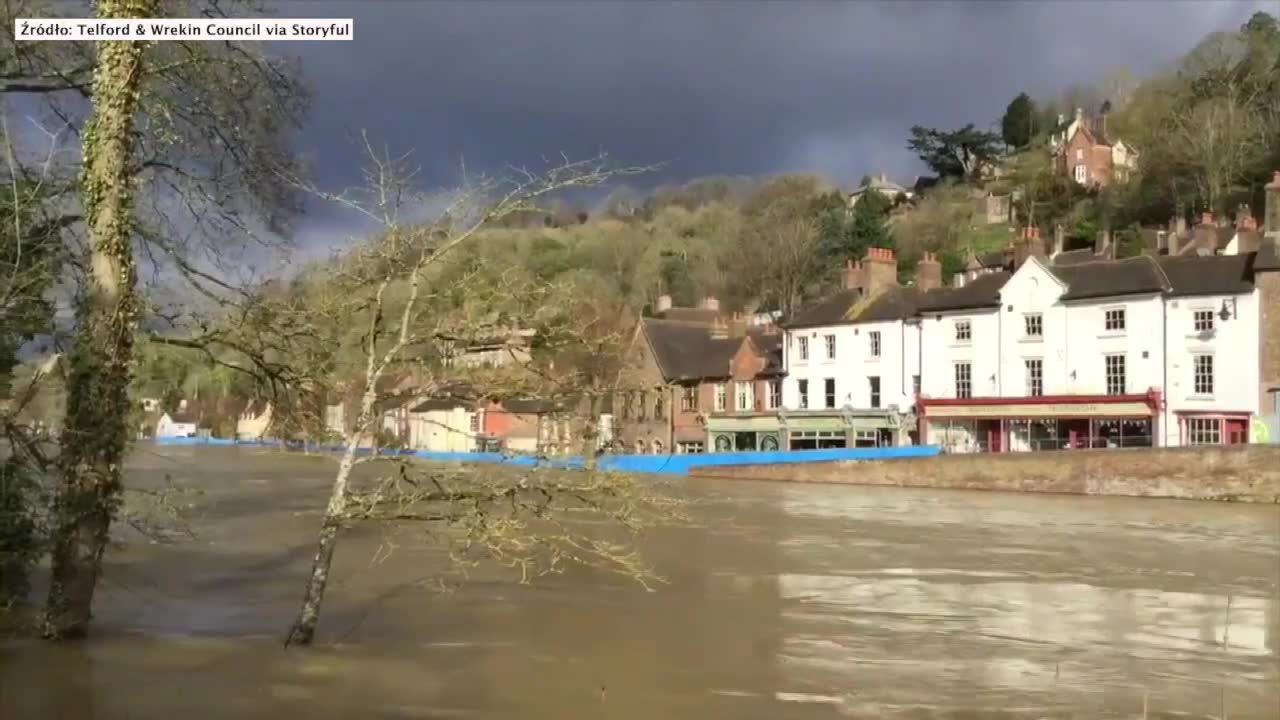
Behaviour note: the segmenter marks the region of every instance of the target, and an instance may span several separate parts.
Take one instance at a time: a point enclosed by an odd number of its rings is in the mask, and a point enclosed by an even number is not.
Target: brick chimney
[[[915,284],[919,290],[926,291],[942,287],[942,264],[932,252],[925,252],[917,266]]]
[[[1012,262],[1014,271],[1020,267],[1029,258],[1034,256],[1043,259],[1045,255],[1045,247],[1038,228],[1033,226],[1024,227],[1020,240],[1013,246],[1013,255]]]
[[[735,311],[732,315],[728,328],[730,337],[740,337],[745,336],[749,323],[748,316],[744,313]]]
[[[1053,255],[1055,256],[1065,251],[1065,230],[1062,224],[1055,224],[1054,231],[1054,240]]]
[[[1264,232],[1266,236],[1280,239],[1280,170],[1275,170],[1272,182],[1265,187]]]
[[[1214,216],[1212,212],[1206,211],[1201,214],[1200,222],[1194,227],[1192,241],[1195,246],[1194,251],[1200,254],[1215,254],[1217,242],[1217,228],[1214,222]]]
[[[861,263],[853,260],[847,260],[846,265],[842,271],[842,288],[846,290],[860,290],[864,288],[864,273]]]
[[[729,327],[725,323],[718,319],[716,319],[711,325],[709,329],[709,334],[712,339],[727,339],[730,335]]]
[[[952,279],[952,283],[951,287],[956,288],[960,288],[965,285],[967,278],[965,273],[954,273]]]
[[[660,316],[672,308],[673,304],[672,297],[668,294],[663,294],[658,297],[656,301],[655,314]]]
[[[719,312],[720,306],[718,299],[714,296],[706,296],[699,302],[699,309],[715,311]]]
[[[1236,227],[1237,231],[1242,232],[1252,231],[1257,229],[1257,224],[1256,220],[1253,216],[1249,205],[1245,204],[1241,204],[1238,208],[1236,215]]]
[[[863,265],[865,280],[864,294],[870,298],[889,288],[898,286],[897,267],[896,256],[894,250],[874,247],[868,249]]]

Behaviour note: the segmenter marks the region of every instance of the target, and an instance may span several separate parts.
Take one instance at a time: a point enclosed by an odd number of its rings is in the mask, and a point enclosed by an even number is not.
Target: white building
[[[1247,442],[1251,417],[1258,412],[1258,306],[1246,256],[1135,258],[1054,266],[1039,253],[1032,253],[1016,272],[982,275],[965,287],[925,293],[920,302],[923,354],[920,408],[926,441],[956,450],[1013,450]]]
[[[896,258],[892,250],[872,248],[862,263],[848,265],[844,270],[843,291],[823,302],[801,311],[786,327],[784,362],[787,374],[782,393],[787,448],[806,447],[847,447],[909,444],[916,427],[913,409],[920,379],[919,325],[915,317],[921,287],[898,287]],[[930,255],[922,264],[925,287],[936,287],[941,281],[941,265]]]
[[[471,452],[476,450],[476,439],[480,432],[482,416],[462,401],[443,399],[433,399],[418,404],[406,412],[407,445],[408,449],[442,452]]]
[[[181,412],[172,414],[168,413],[162,414],[157,423],[155,433],[155,438],[176,438],[195,437],[197,433],[198,420],[193,416]]]

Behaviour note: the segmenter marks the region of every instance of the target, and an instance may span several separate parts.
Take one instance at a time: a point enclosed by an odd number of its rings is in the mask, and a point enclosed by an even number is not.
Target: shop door
[[[1226,444],[1233,445],[1246,443],[1248,440],[1248,420],[1240,418],[1228,418],[1224,420],[1225,438]]]

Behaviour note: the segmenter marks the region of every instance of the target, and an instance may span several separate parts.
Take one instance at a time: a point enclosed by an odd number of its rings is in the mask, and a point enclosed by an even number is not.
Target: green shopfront
[[[778,413],[737,414],[708,417],[707,423],[709,452],[739,452],[897,446],[902,443],[904,431],[913,425],[904,423],[898,414],[890,410],[828,411],[790,411]]]
[[[712,416],[707,419],[708,442],[707,446],[710,452],[776,451],[785,448],[778,417],[775,413],[760,413]]]

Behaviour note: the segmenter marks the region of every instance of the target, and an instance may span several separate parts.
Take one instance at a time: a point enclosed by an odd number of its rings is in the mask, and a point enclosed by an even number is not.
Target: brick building
[[[1119,139],[1110,137],[1106,130],[1106,114],[1086,119],[1081,109],[1077,109],[1074,120],[1061,135],[1053,139],[1054,166],[1058,173],[1070,177],[1081,185],[1088,187],[1106,186],[1114,182],[1124,182],[1137,167],[1138,153]]]
[[[1260,414],[1265,430],[1255,431],[1255,441],[1280,442],[1280,171],[1275,171],[1272,182],[1266,187],[1266,201],[1263,230],[1253,265],[1255,285],[1259,294],[1259,320]]]

